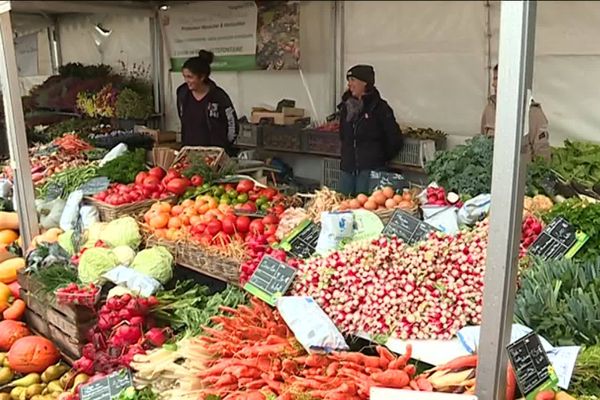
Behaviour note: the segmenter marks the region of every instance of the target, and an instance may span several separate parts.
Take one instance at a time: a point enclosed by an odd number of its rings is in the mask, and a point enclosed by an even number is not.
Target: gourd
[[[17,232],[13,230],[9,229],[2,229],[4,230],[0,230],[0,244],[10,245],[11,244],[17,240],[19,236]]]
[[[10,368],[14,371],[22,374],[35,373],[42,373],[50,366],[58,362],[60,355],[55,345],[49,340],[40,336],[27,336],[18,340],[13,344],[8,353],[8,360]]]
[[[2,211],[1,213],[0,211],[0,230],[7,229],[9,229],[17,231],[19,230],[19,223],[18,214],[15,212],[6,212]]]
[[[0,351],[8,351],[16,341],[20,339],[31,335],[31,333],[24,322],[9,320],[5,320],[0,322]]]
[[[0,282],[8,284],[14,282],[17,278],[17,272],[25,267],[26,262],[24,258],[20,257],[16,257],[4,261],[0,263]]]

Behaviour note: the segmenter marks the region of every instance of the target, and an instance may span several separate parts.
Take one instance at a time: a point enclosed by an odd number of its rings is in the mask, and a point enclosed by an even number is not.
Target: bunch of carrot
[[[66,134],[61,137],[55,139],[53,143],[63,149],[65,152],[74,153],[82,151],[89,150],[93,148],[90,144],[81,139],[75,134]]]
[[[213,321],[220,325],[215,329],[205,328],[205,336],[200,338],[206,343],[206,351],[213,357],[208,363],[208,368],[199,374],[203,384],[202,399],[217,398],[224,400],[262,400],[275,398],[279,400],[296,400],[302,398],[333,400],[357,400],[368,399],[371,386],[411,389],[415,390],[432,391],[432,385],[424,378],[415,379],[416,366],[408,364],[411,354],[410,346],[404,356],[397,357],[384,347],[377,347],[378,356],[368,356],[360,353],[338,352],[326,355],[306,354],[278,313],[254,298],[250,306],[240,306],[236,309],[223,309],[229,316],[214,317]]]

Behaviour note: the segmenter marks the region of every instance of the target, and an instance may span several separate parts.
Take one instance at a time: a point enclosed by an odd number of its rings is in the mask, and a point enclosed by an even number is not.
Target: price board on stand
[[[245,290],[272,306],[276,304],[277,299],[285,294],[291,285],[296,275],[297,271],[285,263],[267,255],[264,255],[256,270],[244,287]]]
[[[542,232],[530,247],[528,251],[530,255],[538,256],[544,259],[572,258],[576,253],[586,242],[590,237],[584,233],[578,231],[575,227],[562,217],[558,217],[551,222]]]
[[[508,356],[516,376],[519,387],[521,391],[525,396],[526,400],[533,400],[538,393],[545,390],[554,390],[557,388],[558,378],[551,364],[538,336],[535,332],[531,332],[520,339],[507,346]]]
[[[302,259],[310,257],[315,253],[319,237],[321,230],[321,226],[309,220],[305,220],[289,234],[287,238],[281,243],[280,247],[293,257]]]
[[[128,369],[123,369],[98,380],[90,384],[82,385],[79,390],[80,400],[111,400],[117,397],[121,391],[133,385],[133,381],[131,371]]]
[[[389,221],[383,230],[383,234],[388,237],[396,236],[405,242],[410,245],[425,239],[430,232],[438,231],[436,228],[420,220],[405,212],[398,209],[394,213]]]
[[[369,178],[369,189],[370,193],[378,189],[389,186],[397,190],[401,190],[409,187],[409,183],[404,177],[403,175],[396,173],[381,171],[371,171]]]

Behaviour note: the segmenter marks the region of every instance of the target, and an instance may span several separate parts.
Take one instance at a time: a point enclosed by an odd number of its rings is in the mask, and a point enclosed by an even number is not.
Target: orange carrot
[[[427,379],[423,378],[418,378],[416,381],[417,384],[420,391],[429,392],[433,392],[433,387],[432,385]]]
[[[512,367],[509,362],[507,369],[507,379],[506,396],[506,400],[514,400],[516,395],[516,377],[514,371]]]
[[[455,359],[443,365],[439,366],[434,369],[438,370],[454,370],[461,369],[472,368],[477,366],[478,356],[476,355],[469,355],[467,356],[462,356]]]
[[[16,299],[8,308],[3,311],[3,318],[6,320],[21,320],[25,312],[26,308],[26,303],[20,299]]]
[[[409,387],[414,391],[420,391],[420,389],[416,381],[412,380],[409,383]]]
[[[416,369],[415,365],[409,364],[404,367],[404,371],[410,376],[414,376],[416,373]]]
[[[401,388],[409,384],[410,380],[409,376],[404,371],[400,370],[388,370],[381,373],[372,375],[371,378],[378,383],[384,386],[395,388]]]

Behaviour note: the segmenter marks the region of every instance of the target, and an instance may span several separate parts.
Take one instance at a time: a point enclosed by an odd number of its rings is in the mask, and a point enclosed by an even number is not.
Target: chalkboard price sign
[[[529,254],[537,256],[546,259],[557,259],[562,257],[571,258],[585,243],[589,237],[585,233],[577,232],[576,228],[563,218],[559,217],[551,222],[543,231],[534,242],[529,249]]]
[[[123,369],[123,370],[116,372],[101,379],[93,383],[81,386],[79,392],[81,400],[111,400],[117,397],[121,391],[133,385],[132,375],[130,369]]]
[[[401,190],[410,186],[402,174],[388,172],[382,171],[371,171],[369,179],[369,188],[370,192],[380,189],[387,186],[394,188],[396,190]]]
[[[430,232],[436,231],[436,228],[418,219],[407,213],[400,210],[396,210],[387,225],[384,227],[383,234],[389,237],[396,236],[408,244],[413,244],[425,239]]]
[[[282,262],[272,257],[265,255],[247,284],[244,287],[245,290],[269,304],[275,306],[277,299],[286,293],[296,275],[297,271],[293,268]]]
[[[300,225],[298,231],[291,234],[289,238],[285,241],[287,245],[284,247],[287,253],[296,258],[307,258],[311,256],[315,253],[321,230],[320,224],[316,224],[311,221],[306,221]]]
[[[525,395],[528,400],[533,398],[538,392],[557,387],[558,379],[538,336],[535,332],[532,332],[511,344],[507,348],[509,358],[514,370],[520,390]]]

